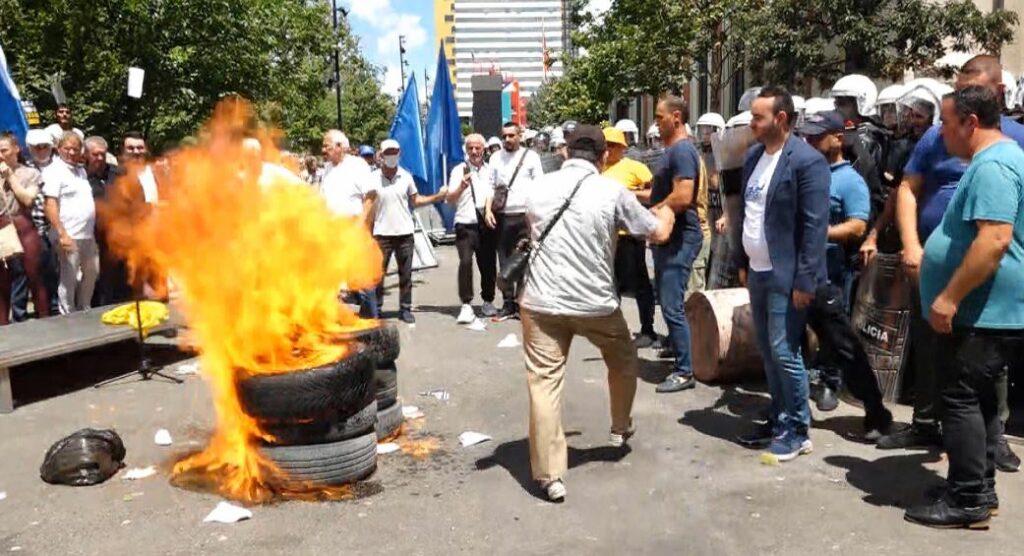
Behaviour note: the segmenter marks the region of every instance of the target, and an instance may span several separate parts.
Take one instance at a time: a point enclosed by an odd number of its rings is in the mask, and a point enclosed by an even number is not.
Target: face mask
[[[388,168],[394,168],[398,166],[399,159],[399,155],[387,155],[382,157],[383,164]]]

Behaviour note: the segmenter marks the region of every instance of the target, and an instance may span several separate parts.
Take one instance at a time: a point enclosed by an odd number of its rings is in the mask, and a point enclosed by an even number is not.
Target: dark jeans
[[[49,306],[48,315],[59,315],[57,292],[59,281],[59,272],[56,254],[48,236],[40,236],[42,276]],[[30,295],[29,281],[21,260],[16,260],[11,263],[12,277],[11,300],[11,310],[14,322],[23,322],[29,318],[28,307],[28,302]],[[36,308],[36,315],[43,314]]]
[[[484,302],[493,303],[495,296],[497,270],[496,259],[495,231],[481,224],[456,224],[455,228],[456,236],[456,246],[459,258],[458,279],[458,291],[461,303],[468,304],[473,301],[473,262],[474,256],[481,278],[481,297]]]
[[[353,293],[352,296],[360,306],[359,317],[365,319],[374,319],[379,318],[379,303],[376,289],[370,289]]]
[[[497,225],[497,246],[498,266],[503,266],[505,261],[514,251],[520,241],[529,237],[529,226],[524,214],[499,215]],[[503,298],[503,302],[507,305],[516,303],[518,290],[523,286],[516,283],[507,283],[501,279],[499,284]]]
[[[381,281],[376,290],[376,300],[379,308],[383,306],[384,292],[384,279],[393,254],[397,261],[399,274],[400,310],[411,310],[412,304],[412,267],[415,244],[413,234],[404,236],[375,236],[383,255],[383,273]]]
[[[938,346],[938,359],[942,382],[941,397],[944,407],[942,423],[944,444],[949,458],[948,484],[949,490],[957,504],[963,506],[976,506],[985,504],[987,491],[995,488],[995,454],[1003,429],[999,416],[998,383],[1006,377],[1009,364],[1019,359],[1021,332],[974,329],[955,329],[951,336],[942,336]]]
[[[702,247],[702,237],[695,240],[677,240],[668,244],[656,246],[653,251],[654,257],[655,279],[663,317],[667,325],[669,344],[675,352],[674,374],[688,377],[693,375],[691,354],[690,331],[684,308],[684,297],[693,263]]]
[[[839,391],[841,384],[845,383],[851,394],[863,402],[866,414],[870,419],[875,412],[884,412],[883,397],[874,373],[862,344],[850,322],[846,307],[843,289],[840,285],[827,285],[820,288],[816,293],[815,299],[808,312],[808,323],[820,342],[819,360],[822,365],[821,379],[832,391]]]
[[[913,425],[921,430],[938,433],[941,421],[942,407],[940,396],[940,388],[938,367],[939,363],[937,352],[942,343],[937,334],[923,317],[919,292],[915,287],[911,312],[911,338],[910,347],[914,373],[914,407],[912,419]]]
[[[649,274],[646,259],[647,246],[645,240],[627,236],[619,236],[615,256],[615,273],[620,293],[632,292],[635,296],[641,324],[640,333],[653,336],[655,333],[653,324],[655,312],[654,291]]]

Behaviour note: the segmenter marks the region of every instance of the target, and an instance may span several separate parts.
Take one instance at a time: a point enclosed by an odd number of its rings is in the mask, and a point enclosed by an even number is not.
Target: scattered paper
[[[459,434],[459,440],[462,447],[467,447],[482,443],[491,440],[490,436],[480,433],[471,431],[467,431]]]
[[[12,546],[10,549],[11,552],[17,552],[22,550],[22,547],[20,546]]]
[[[213,522],[230,524],[243,520],[252,518],[253,514],[250,510],[222,501],[205,517],[203,521],[208,523]]]
[[[7,498],[7,494],[6,491],[0,491],[0,500],[4,500]]]
[[[472,323],[469,324],[466,328],[471,331],[475,331],[482,332],[487,330],[486,323],[482,320],[478,318],[475,318]]]
[[[393,453],[400,449],[399,444],[391,442],[386,443],[381,443],[377,445],[377,455],[383,455]]]
[[[121,522],[121,525],[124,526],[131,524],[131,520],[125,520]]]
[[[439,401],[447,401],[451,398],[449,392],[445,389],[435,389],[427,391],[420,392],[419,396],[429,396],[433,397]]]
[[[499,348],[513,348],[520,347],[521,344],[518,338],[515,334],[508,334],[505,338],[501,340],[497,346]]]
[[[156,474],[156,470],[154,466],[149,466],[145,468],[131,468],[122,475],[122,480],[137,480],[146,478]]]
[[[195,375],[199,373],[200,367],[199,362],[191,362],[189,363],[185,363],[178,365],[175,371],[175,374],[183,376],[188,375]]]
[[[156,433],[154,439],[155,444],[162,446],[168,446],[172,444],[172,438],[168,430],[164,429],[159,429]]]
[[[424,413],[416,406],[403,406],[402,409],[403,418],[407,420],[420,418],[424,417]]]

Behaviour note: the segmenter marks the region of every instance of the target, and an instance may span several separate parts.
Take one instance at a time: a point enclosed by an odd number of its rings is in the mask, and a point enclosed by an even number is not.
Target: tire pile
[[[378,439],[393,436],[402,426],[402,414],[397,395],[397,370],[395,363],[400,351],[397,329],[389,324],[353,333],[342,339],[352,341],[353,349],[337,363],[287,373],[249,376],[239,380],[238,390],[243,409],[250,416],[256,419],[261,429],[275,438],[260,448],[263,455],[278,466],[287,476],[280,478],[282,489],[301,490],[310,486],[336,486],[364,479],[376,471]]]

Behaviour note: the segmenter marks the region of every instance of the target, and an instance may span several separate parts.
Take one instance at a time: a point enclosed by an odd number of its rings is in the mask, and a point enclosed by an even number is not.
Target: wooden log
[[[750,308],[748,291],[743,287],[695,292],[689,296],[685,308],[691,331],[691,352],[695,378],[701,382],[721,384],[753,380],[760,380],[764,378],[763,362],[757,346]]]

